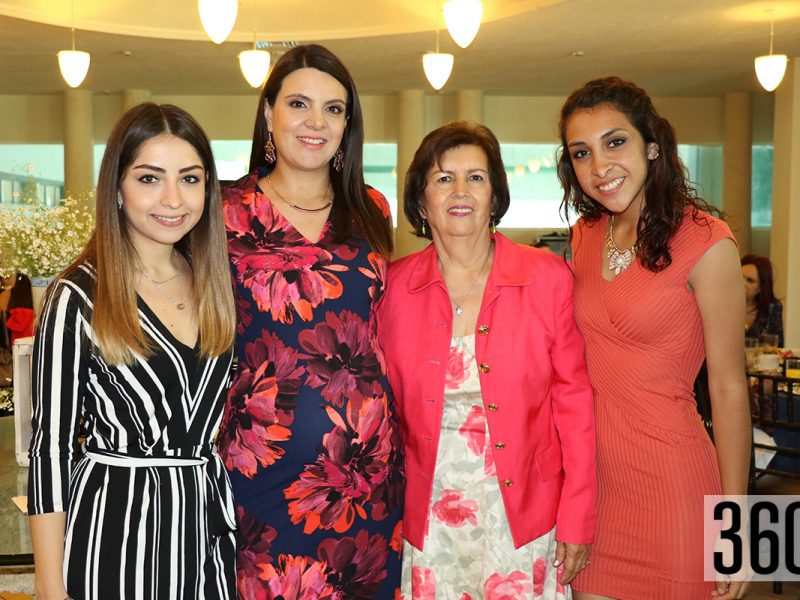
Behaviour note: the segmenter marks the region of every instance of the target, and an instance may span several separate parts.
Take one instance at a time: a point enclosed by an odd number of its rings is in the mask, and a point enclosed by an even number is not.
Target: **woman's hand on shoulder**
[[[563,585],[567,585],[572,582],[575,576],[589,565],[589,557],[591,549],[591,544],[571,544],[558,541],[556,549],[555,558],[553,566],[558,567],[563,563],[563,570],[560,575],[559,582]]]

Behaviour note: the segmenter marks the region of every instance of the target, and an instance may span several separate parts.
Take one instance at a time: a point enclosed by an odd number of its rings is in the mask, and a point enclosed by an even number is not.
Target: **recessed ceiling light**
[[[579,50],[571,52],[571,56],[576,57],[580,57],[584,56],[585,52],[582,50]]]

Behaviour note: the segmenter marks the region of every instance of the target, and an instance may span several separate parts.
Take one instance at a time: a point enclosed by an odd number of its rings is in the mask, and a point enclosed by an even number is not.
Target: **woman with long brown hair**
[[[33,431],[30,449],[29,511],[36,572],[36,596],[42,600],[130,598],[185,598],[235,598],[235,521],[228,477],[212,443],[221,419],[229,376],[235,325],[218,183],[209,141],[196,121],[179,107],[146,103],[128,110],[115,126],[103,157],[98,184],[95,230],[81,256],[54,281],[47,293],[33,352]],[[82,453],[76,445],[79,433],[86,437]]]
[[[595,393],[598,458],[598,498],[597,531],[590,564],[572,584],[577,600],[618,599],[674,599],[741,598],[744,585],[720,577],[717,583],[704,581],[703,495],[746,494],[751,432],[745,379],[742,318],[744,301],[736,242],[729,228],[695,192],[685,178],[672,125],[658,114],[646,92],[631,82],[611,77],[590,82],[570,95],[561,109],[560,128],[562,146],[558,167],[566,209],[581,216],[572,231],[576,319],[586,342],[588,371]],[[692,387],[704,358],[707,362],[716,448],[712,445],[696,409]]]
[[[240,527],[237,568],[239,592],[244,599],[280,597],[392,599],[399,584],[403,467],[392,398],[375,338],[373,311],[383,292],[387,259],[392,247],[388,205],[381,194],[365,185],[362,172],[363,122],[356,87],[345,67],[330,51],[316,44],[293,48],[277,62],[264,87],[258,105],[249,174],[224,191],[225,214],[237,300],[238,364],[219,440],[220,451],[231,474]]]

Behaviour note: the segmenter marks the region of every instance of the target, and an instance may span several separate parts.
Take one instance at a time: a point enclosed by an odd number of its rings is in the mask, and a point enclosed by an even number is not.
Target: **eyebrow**
[[[143,169],[155,171],[159,173],[166,173],[166,170],[164,168],[152,165],[146,164],[142,164],[131,167],[133,169]],[[193,165],[179,169],[179,173],[183,173],[191,171],[198,169],[203,169],[202,165]]]
[[[293,94],[289,94],[285,97],[288,99],[300,99],[309,102],[313,102],[313,99],[306,95],[302,93],[297,93]],[[341,103],[346,105],[346,100],[337,98],[332,100],[327,101],[325,104],[337,103]]]
[[[600,139],[604,140],[613,135],[619,132],[624,132],[628,130],[621,128],[616,128],[611,130],[610,130],[602,135]],[[569,143],[567,146],[570,147],[581,145],[586,145],[586,142],[580,140]]]

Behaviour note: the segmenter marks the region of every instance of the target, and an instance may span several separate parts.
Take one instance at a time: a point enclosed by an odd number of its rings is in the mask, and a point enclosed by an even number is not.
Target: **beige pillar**
[[[484,121],[483,96],[482,90],[467,89],[456,92],[457,115],[457,119],[471,121],[482,124]]]
[[[784,79],[775,92],[773,186],[771,239],[770,244],[770,255],[775,271],[775,294],[783,301],[785,342],[788,347],[800,348],[800,167],[800,89],[800,56],[789,60]]]
[[[739,248],[742,255],[749,253],[750,249],[752,144],[752,98],[749,92],[733,92],[725,95],[723,105],[723,172],[722,207],[729,219],[729,223],[739,243]]]
[[[398,93],[398,127],[397,138],[398,144],[397,185],[398,211],[397,227],[395,237],[395,257],[402,257],[424,247],[429,243],[425,239],[416,237],[411,231],[411,226],[403,213],[403,194],[405,177],[409,166],[420,143],[425,134],[425,98],[423,90],[403,90]]]
[[[77,89],[70,89],[64,92],[64,157],[65,189],[66,193],[75,196],[81,196],[91,191],[94,187],[93,160],[93,128],[92,91]]]
[[[151,90],[133,89],[125,89],[122,94],[122,108],[123,112],[141,103],[151,101]]]

